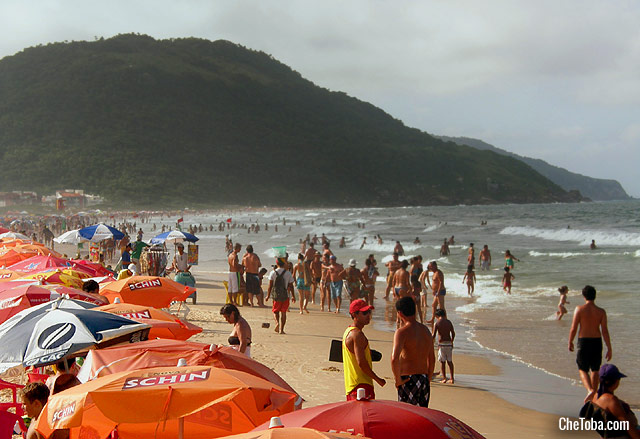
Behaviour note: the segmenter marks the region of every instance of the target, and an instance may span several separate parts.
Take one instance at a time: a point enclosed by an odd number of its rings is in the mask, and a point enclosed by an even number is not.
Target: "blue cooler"
[[[183,285],[195,288],[196,284],[195,279],[190,272],[178,272],[175,276],[174,280],[179,283]],[[197,292],[194,292],[188,297],[192,299],[192,304],[196,304]]]

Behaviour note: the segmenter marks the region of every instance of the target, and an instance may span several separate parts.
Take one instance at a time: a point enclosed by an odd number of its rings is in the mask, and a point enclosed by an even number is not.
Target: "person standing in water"
[[[505,260],[505,267],[510,269],[508,270],[512,270],[516,267],[514,267],[514,262],[512,261],[516,260],[520,263],[520,260],[511,254],[510,250],[506,250],[504,258]]]
[[[565,306],[565,304],[571,303],[567,301],[568,288],[566,285],[561,287],[558,290],[560,294],[560,300],[558,304],[558,311],[556,312],[557,320],[561,320],[564,314],[567,314],[567,310]]]

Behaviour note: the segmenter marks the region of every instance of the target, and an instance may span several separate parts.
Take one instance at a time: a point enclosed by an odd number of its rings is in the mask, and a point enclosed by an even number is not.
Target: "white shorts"
[[[487,260],[482,260],[481,263],[481,270],[489,270],[489,261]]]
[[[231,272],[229,273],[228,282],[228,292],[233,294],[234,293],[238,293],[239,289],[239,279],[240,273],[238,272]]]
[[[449,345],[439,345],[438,354],[438,361],[441,362],[451,362],[452,360],[452,354],[453,346]]]
[[[251,358],[251,346],[247,346],[245,351],[244,354],[250,358]],[[238,345],[230,345],[231,348],[239,352],[240,346]]]

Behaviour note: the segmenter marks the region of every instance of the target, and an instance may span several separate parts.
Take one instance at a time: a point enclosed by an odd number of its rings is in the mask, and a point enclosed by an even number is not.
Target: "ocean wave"
[[[498,233],[505,235],[511,235],[533,237],[555,241],[568,241],[577,242],[583,245],[589,245],[593,239],[597,245],[636,246],[640,245],[640,233],[633,233],[614,230],[592,230],[570,229],[563,228],[559,229],[543,229],[525,226],[513,226],[505,228]]]
[[[374,253],[386,253],[390,257],[394,250],[395,246],[395,241],[389,241],[389,243],[378,244],[377,242],[373,241],[372,242],[368,242],[364,245],[363,249]],[[406,253],[408,251],[413,252],[423,247],[420,245],[411,244],[402,245]],[[354,242],[353,244],[348,246],[348,248],[353,249],[360,249],[361,242]]]
[[[558,257],[566,259],[566,258],[584,256],[601,256],[620,255],[631,254],[628,252],[619,253],[611,252],[555,252],[545,252],[529,251],[529,256],[536,257]]]

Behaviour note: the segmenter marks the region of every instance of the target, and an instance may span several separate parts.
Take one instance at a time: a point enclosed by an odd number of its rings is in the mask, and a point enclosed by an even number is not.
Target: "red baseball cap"
[[[352,302],[351,302],[349,310],[350,314],[353,314],[360,311],[362,312],[374,309],[373,305],[368,305],[365,300],[361,299],[358,299]]]

